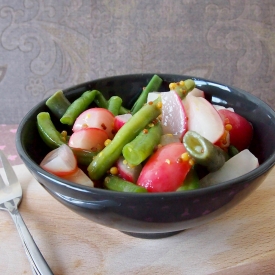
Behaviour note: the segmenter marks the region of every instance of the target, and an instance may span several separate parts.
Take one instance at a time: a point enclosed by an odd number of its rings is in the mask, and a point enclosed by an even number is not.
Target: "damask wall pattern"
[[[0,0],[0,123],[13,124],[19,123],[23,116],[37,103],[58,90],[86,81],[106,76],[133,73],[172,73],[203,77],[241,88],[259,97],[275,109],[275,2],[271,0],[162,0],[123,0],[119,1],[107,0]]]

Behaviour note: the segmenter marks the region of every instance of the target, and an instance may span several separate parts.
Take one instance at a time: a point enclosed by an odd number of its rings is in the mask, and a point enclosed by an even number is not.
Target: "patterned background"
[[[26,112],[39,101],[56,91],[84,81],[106,76],[131,73],[154,72],[184,74],[208,78],[244,89],[254,94],[275,107],[275,31],[275,2],[271,0],[204,0],[126,0],[121,1],[105,0],[21,0],[0,0],[0,124],[18,124]]]

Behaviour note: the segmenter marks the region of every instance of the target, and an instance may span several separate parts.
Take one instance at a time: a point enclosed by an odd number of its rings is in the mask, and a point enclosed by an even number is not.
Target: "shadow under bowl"
[[[41,169],[39,164],[49,150],[40,137],[37,130],[36,117],[39,112],[48,111],[45,99],[28,112],[19,125],[16,136],[16,147],[21,158],[34,177],[53,197],[73,211],[94,222],[123,232],[136,237],[147,238],[158,238],[170,236],[183,230],[203,224],[226,212],[245,198],[262,183],[275,162],[275,147],[272,141],[275,136],[275,113],[268,105],[253,95],[239,89],[205,79],[181,75],[157,74],[164,80],[160,91],[167,91],[169,83],[192,78],[195,82],[197,87],[205,92],[206,96],[212,103],[234,108],[236,112],[243,116],[253,124],[254,136],[249,150],[259,159],[259,167],[243,176],[209,187],[191,191],[162,193],[150,193],[140,194],[116,192],[102,189],[85,187],[61,179]],[[87,82],[64,90],[64,94],[71,101],[77,98],[85,91],[95,89],[100,90],[107,99],[116,94],[123,98],[124,106],[130,108],[136,100],[142,89],[152,78],[153,74],[138,74],[134,75],[124,75],[104,78]],[[56,127],[60,130],[64,128],[59,122],[54,120]]]

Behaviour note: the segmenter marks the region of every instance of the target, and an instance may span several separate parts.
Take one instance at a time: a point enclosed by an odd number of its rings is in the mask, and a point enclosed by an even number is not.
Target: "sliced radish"
[[[147,99],[147,103],[151,101],[153,101],[157,99],[160,95],[162,93],[158,92],[152,92],[148,93]]]
[[[228,160],[218,171],[214,172],[208,174],[200,180],[200,183],[201,187],[205,187],[213,185],[224,182],[225,181],[233,179],[243,175],[251,171],[259,166],[259,163],[257,158],[247,149],[245,149],[233,157]]]
[[[133,183],[137,183],[136,182],[142,169],[142,165],[132,166],[128,165],[126,160],[125,160],[123,156],[121,156],[117,161],[116,165],[117,165],[118,170],[119,174],[120,177],[127,181],[129,181]]]
[[[163,134],[171,134],[179,136],[181,139],[187,130],[187,118],[183,104],[180,98],[176,92],[172,90],[173,91],[167,92],[165,92],[161,93],[162,109],[162,117],[161,122],[162,124]]]
[[[73,126],[72,130],[75,132],[82,129],[87,128],[98,128],[103,130],[107,132],[109,138],[112,139],[114,135],[114,121],[115,117],[114,116],[111,112],[106,109],[102,108],[92,108],[85,111],[81,114],[79,116],[76,120]]]
[[[85,149],[95,151],[101,151],[105,146],[104,147],[104,142],[108,139],[108,135],[104,130],[96,128],[85,128],[87,129],[82,129],[73,133],[70,138],[68,144],[70,147],[77,148]]]
[[[188,118],[188,130],[194,131],[198,133],[207,139],[211,142],[214,143],[221,137],[224,132],[224,125],[222,120],[219,114],[212,104],[202,97],[196,97],[190,94],[186,95],[186,111]]]
[[[74,173],[77,169],[77,161],[72,151],[68,145],[64,144],[59,147],[49,152],[45,157],[40,164],[41,167],[45,170],[49,172],[58,176],[62,176],[67,175]]]
[[[205,99],[205,95],[204,91],[201,90],[197,88],[194,88],[193,90],[188,93],[189,94],[190,94],[197,97],[204,97]]]
[[[220,105],[213,105],[214,107],[217,111],[225,109],[230,111],[234,112],[234,109],[230,107],[228,108],[225,107]]]
[[[93,182],[79,167],[73,174],[62,176],[61,177],[66,180],[83,185],[87,186],[94,187],[94,183]]]
[[[180,138],[178,136],[171,134],[166,134],[161,136],[160,145],[164,146],[165,145],[172,143],[181,142]]]
[[[121,114],[123,115],[119,115],[115,116],[114,123],[114,129],[116,133],[129,119],[133,116],[130,114]]]

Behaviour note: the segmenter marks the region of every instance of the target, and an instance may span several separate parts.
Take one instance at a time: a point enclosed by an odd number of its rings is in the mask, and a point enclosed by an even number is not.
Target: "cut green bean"
[[[179,95],[181,99],[185,98],[186,95],[195,88],[195,82],[191,79],[185,79],[187,80],[177,82],[175,83],[170,83],[169,88],[170,86],[170,90],[175,90],[175,92]]]
[[[207,168],[209,172],[212,172],[217,170],[223,166],[226,160],[228,160],[228,156],[220,147],[216,146],[202,136],[196,132],[192,131],[188,131],[184,136],[183,141],[185,147],[187,151],[195,161],[195,163],[201,164]]]
[[[162,129],[161,125],[158,121],[157,123],[150,123],[147,127],[140,132],[136,138],[129,143],[124,146],[122,152],[123,155],[127,162],[132,165],[138,165],[140,164],[152,154],[155,148],[159,143],[161,138],[162,133]]]
[[[98,153],[97,151],[85,150],[86,149],[76,148],[70,147],[72,150],[76,158],[78,163],[82,165],[87,166],[91,163],[93,159]]]
[[[121,106],[119,111],[119,115],[123,114],[127,114],[130,113],[130,110],[126,108],[123,106]]]
[[[235,146],[231,145],[229,145],[228,150],[228,154],[230,158],[234,156],[239,153],[239,151]]]
[[[110,169],[114,162],[118,159],[121,154],[123,148],[126,144],[130,142],[151,122],[161,114],[161,102],[160,97],[150,104],[146,104],[134,115],[130,119],[117,133],[114,138],[109,145],[104,148],[94,159],[88,167],[88,172],[91,179],[96,180],[102,178],[108,169]]]
[[[37,116],[37,121],[38,131],[42,139],[50,148],[54,149],[66,143],[66,136],[63,135],[57,130],[52,122],[50,115],[48,112],[40,112]]]
[[[144,187],[139,186],[131,182],[127,181],[124,180],[116,176],[109,176],[104,179],[104,186],[105,188],[113,191],[124,192],[144,193],[148,192],[147,191]]]
[[[148,84],[142,91],[131,110],[131,113],[134,114],[141,109],[143,105],[147,102],[148,93],[155,91],[158,91],[163,81],[158,75],[154,75]]]
[[[71,104],[67,98],[65,96],[62,90],[60,90],[56,92],[46,101],[46,106],[50,109],[53,114],[59,119],[63,116]]]
[[[97,91],[97,94],[94,100],[94,101],[98,107],[107,109],[108,107],[108,102],[105,97],[104,97],[100,91]]]
[[[200,188],[199,178],[195,169],[193,165],[192,168],[191,168],[186,176],[185,181],[184,179],[183,185],[178,188],[177,191],[181,191],[194,190]]]
[[[98,93],[98,91],[94,90],[90,91],[87,91],[83,93],[80,97],[73,102],[72,103],[66,111],[65,113],[60,120],[61,123],[66,124],[72,126],[78,116],[84,111],[88,108],[88,107],[93,101],[97,95]]]
[[[114,116],[116,116],[120,113],[120,109],[122,105],[122,99],[118,96],[113,96],[109,99],[108,104],[108,110],[112,113],[113,113]]]

